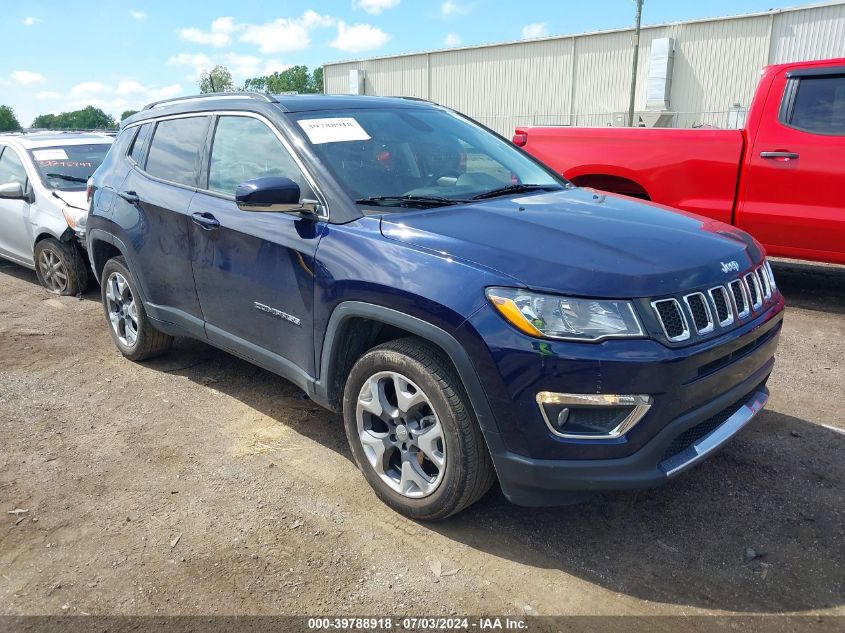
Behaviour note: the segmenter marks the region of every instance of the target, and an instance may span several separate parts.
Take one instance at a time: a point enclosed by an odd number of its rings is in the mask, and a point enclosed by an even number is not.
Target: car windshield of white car
[[[50,189],[68,191],[85,189],[87,180],[102,163],[111,145],[104,143],[98,144],[74,145],[38,148],[29,150],[44,185]]]

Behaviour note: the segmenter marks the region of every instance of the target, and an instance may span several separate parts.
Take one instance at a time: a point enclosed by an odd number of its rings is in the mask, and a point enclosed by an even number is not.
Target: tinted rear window
[[[196,186],[198,177],[201,152],[205,142],[208,117],[200,116],[161,121],[157,125],[151,142],[145,169],[150,175],[169,181],[189,186]]]
[[[39,172],[40,177],[45,186],[51,189],[64,190],[85,190],[87,180],[102,163],[111,145],[102,142],[101,144],[71,145],[36,148],[29,152]]]
[[[831,135],[845,135],[845,75],[838,76],[811,78],[802,78],[799,83],[794,103],[790,125],[808,132]]]

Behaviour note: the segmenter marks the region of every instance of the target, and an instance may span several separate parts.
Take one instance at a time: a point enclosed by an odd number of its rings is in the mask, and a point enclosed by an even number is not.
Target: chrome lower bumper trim
[[[763,391],[757,391],[752,396],[741,408],[732,415],[721,425],[712,432],[698,440],[679,455],[672,458],[673,462],[680,458],[684,458],[682,462],[676,466],[664,471],[667,477],[671,477],[683,471],[702,460],[715,451],[751,421],[765,405],[768,400],[768,394]]]

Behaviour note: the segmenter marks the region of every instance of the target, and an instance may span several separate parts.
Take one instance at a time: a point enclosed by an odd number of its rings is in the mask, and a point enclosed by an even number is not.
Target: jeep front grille
[[[770,301],[775,292],[775,285],[766,263],[722,285],[715,286],[705,291],[697,291],[677,296],[658,299],[650,302],[665,337],[671,342],[675,343],[700,338],[748,319]]]
[[[684,299],[689,309],[692,316],[692,321],[698,334],[705,334],[714,330],[714,322],[710,307],[703,293],[697,292],[685,296]]]
[[[730,325],[734,322],[734,312],[728,290],[723,286],[718,286],[709,290],[709,294],[714,304],[719,325],[723,327]]]
[[[737,318],[741,319],[747,317],[750,313],[750,307],[746,298],[747,292],[743,283],[739,280],[733,280],[729,285],[733,298]]]
[[[658,316],[665,335],[670,341],[677,342],[684,341],[690,337],[690,333],[685,316],[678,301],[673,298],[653,302],[652,304]]]

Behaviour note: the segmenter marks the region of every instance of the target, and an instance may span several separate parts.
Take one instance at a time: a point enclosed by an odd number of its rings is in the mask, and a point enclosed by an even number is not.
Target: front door
[[[26,265],[33,265],[33,238],[30,220],[30,204],[27,200],[15,199],[0,199],[0,255]],[[20,158],[12,148],[0,146],[0,185],[14,183],[20,184],[24,192],[29,192],[29,182],[26,170]]]
[[[206,191],[199,191],[191,202],[189,213],[192,224],[192,244],[194,277],[209,340],[226,348],[244,351],[252,356],[275,359],[280,357],[313,375],[314,367],[313,337],[314,259],[323,226],[321,222],[288,214],[240,211],[234,201],[234,191],[240,182],[264,176],[282,176],[297,181],[305,198],[310,196],[310,190],[298,166],[276,132],[262,120],[251,116],[229,115],[218,117],[208,163]]]
[[[775,78],[768,98],[776,101],[766,104],[767,118],[761,122],[749,158],[747,180],[737,224],[765,244],[771,255],[816,258],[845,263],[845,161],[845,67],[836,72],[831,69],[801,70]],[[779,108],[777,120],[774,114]]]

